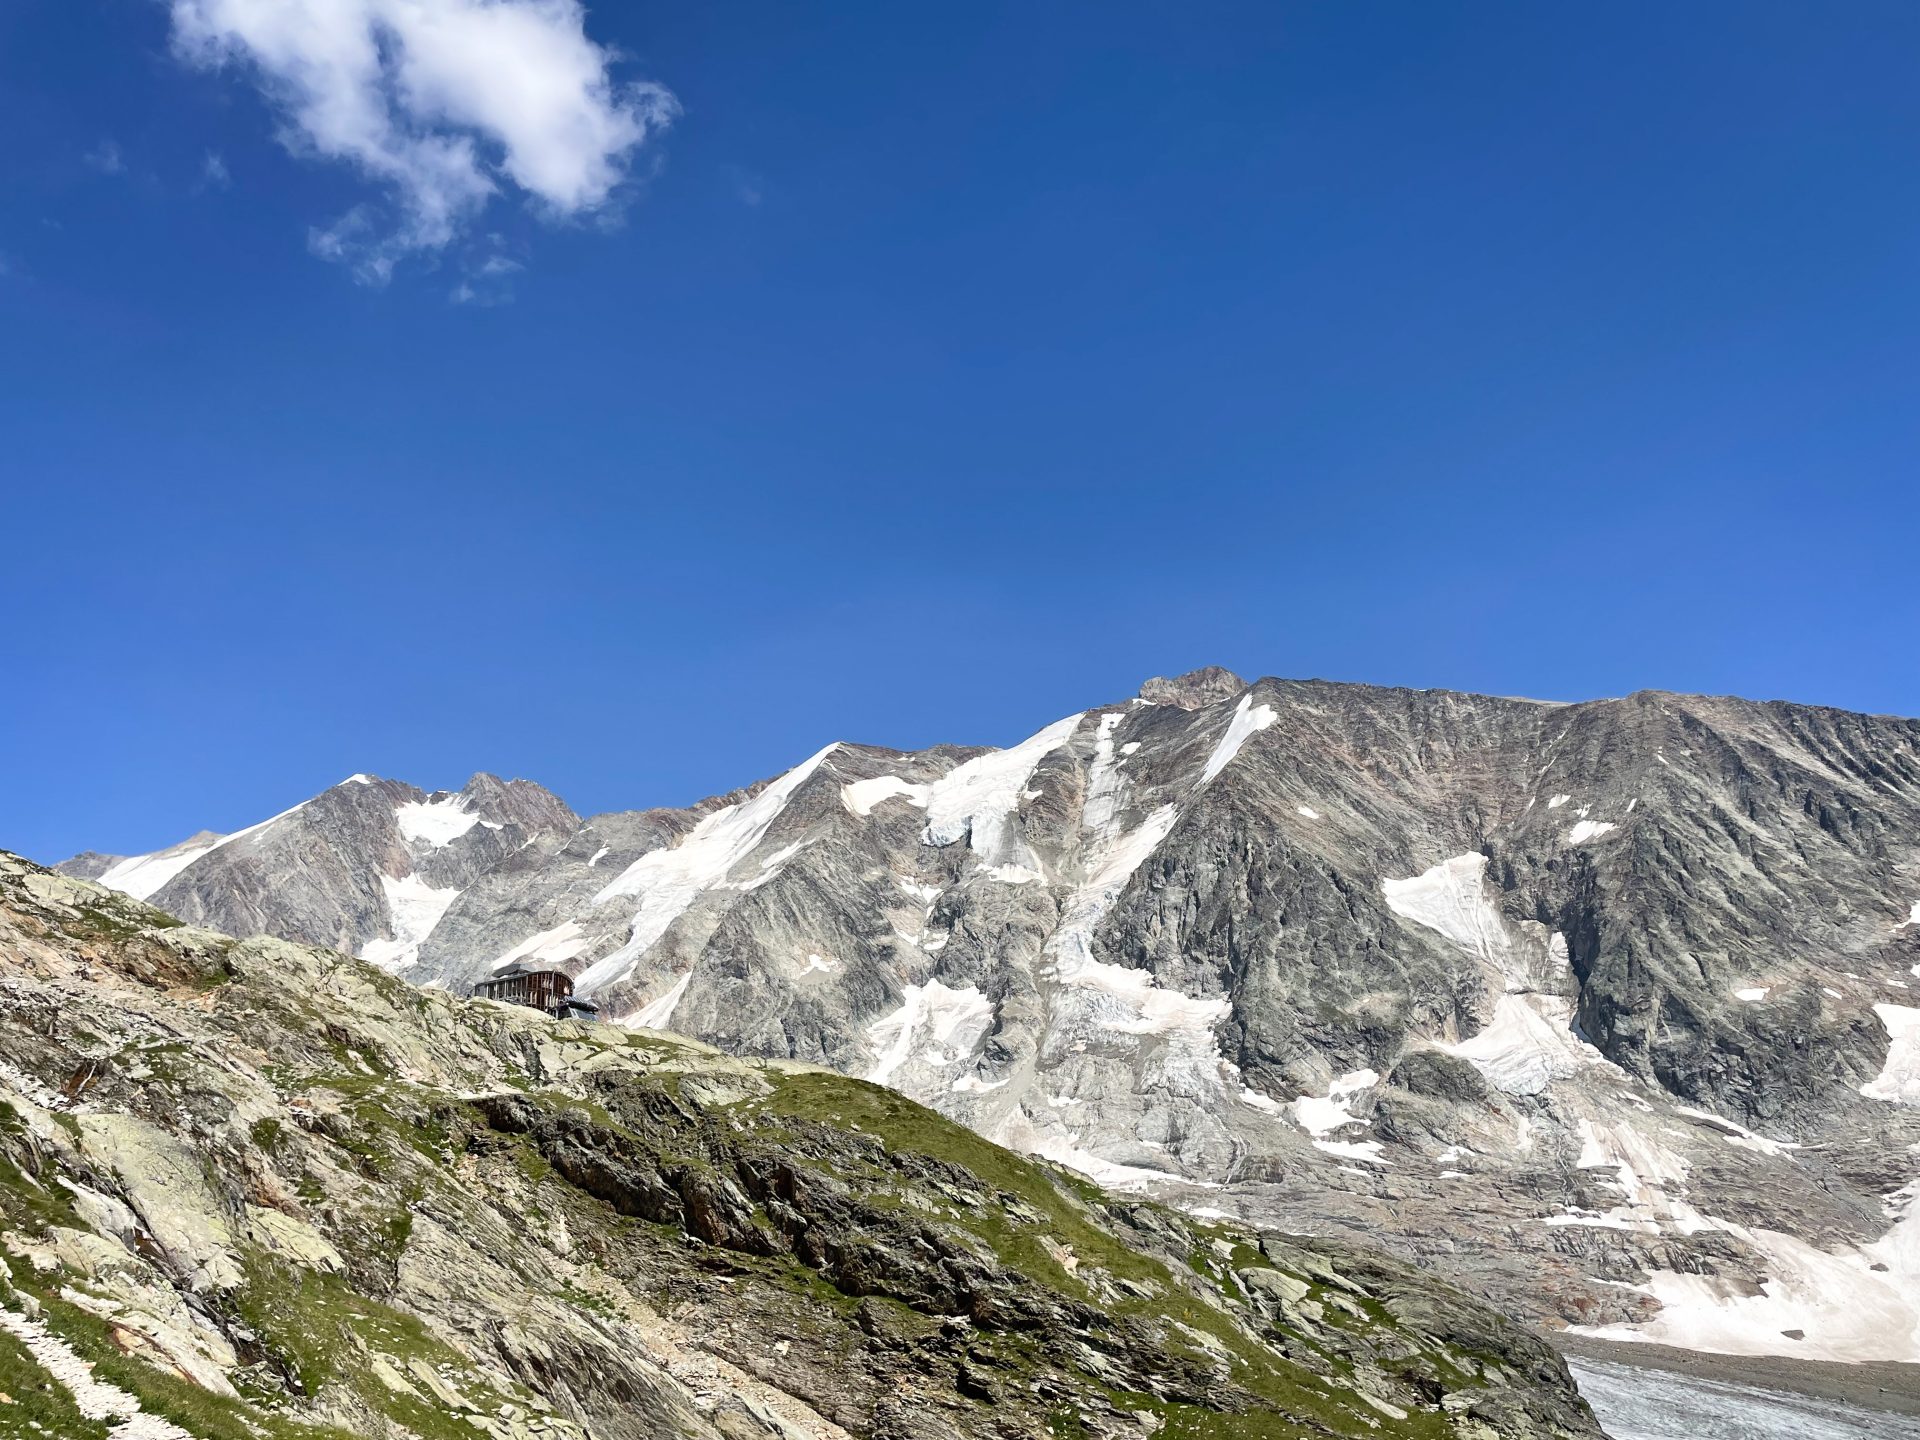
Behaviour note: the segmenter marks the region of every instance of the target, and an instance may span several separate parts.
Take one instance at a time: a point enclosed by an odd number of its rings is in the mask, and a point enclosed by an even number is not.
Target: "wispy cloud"
[[[175,50],[195,65],[244,67],[282,117],[281,139],[294,153],[348,163],[382,188],[388,206],[363,205],[309,234],[313,253],[351,265],[361,280],[382,284],[407,254],[441,250],[466,231],[497,194],[519,192],[550,218],[603,214],[613,202],[637,152],[676,117],[679,105],[665,88],[646,82],[616,84],[610,72],[616,55],[587,36],[581,0],[170,0]]]
[[[490,307],[509,303],[513,300],[512,277],[524,269],[523,263],[497,251],[466,266],[464,275],[449,293],[449,300],[456,305]],[[498,235],[489,238],[495,246],[502,242]]]
[[[111,139],[104,139],[82,156],[83,163],[101,173],[108,175],[119,175],[125,173],[126,167],[122,153],[117,143]]]
[[[198,184],[201,189],[225,189],[231,185],[231,172],[223,157],[215,152],[208,152],[204,157]]]

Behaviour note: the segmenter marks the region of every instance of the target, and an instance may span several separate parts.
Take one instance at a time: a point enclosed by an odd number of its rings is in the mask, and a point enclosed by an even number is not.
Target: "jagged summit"
[[[1229,670],[1216,666],[1206,666],[1172,678],[1154,677],[1144,682],[1138,693],[1141,699],[1158,704],[1171,704],[1190,710],[1233,698],[1246,688],[1246,682]]]

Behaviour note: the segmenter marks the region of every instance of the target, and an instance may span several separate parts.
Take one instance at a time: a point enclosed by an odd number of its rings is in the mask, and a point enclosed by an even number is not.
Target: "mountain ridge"
[[[422,932],[365,908],[323,933],[289,910],[266,919],[300,939],[349,943],[419,983],[459,988],[512,958],[569,969],[612,1015],[682,1029],[738,1054],[787,1056],[882,1080],[1003,1142],[1127,1185],[1297,1228],[1366,1230],[1525,1312],[1615,1333],[1733,1348],[1920,1358],[1920,1317],[1877,1275],[1920,1275],[1920,1261],[1868,1253],[1902,1235],[1920,1130],[1911,1017],[1920,957],[1920,722],[1817,707],[1655,691],[1572,704],[1207,671],[1146,682],[1143,695],[1069,716],[1004,749],[829,746],[788,771],[686,809],[616,812],[527,828],[511,850],[458,866],[409,850],[402,868],[377,813],[340,855],[283,846],[296,890],[308,865],[366,893],[404,884],[416,867],[458,885]],[[218,859],[187,868],[155,897],[222,929],[253,924],[249,895],[284,887]],[[1865,1297],[1882,1338],[1813,1302],[1836,1279]],[[1788,1299],[1749,1303],[1763,1280]]]

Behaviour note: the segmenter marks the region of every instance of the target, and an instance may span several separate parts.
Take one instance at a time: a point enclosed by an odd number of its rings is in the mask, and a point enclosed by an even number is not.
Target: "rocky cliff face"
[[[472,1440],[728,1440],[866,1437],[1396,1436],[1498,1440],[1599,1437],[1553,1351],[1460,1293],[1353,1245],[1265,1233],[1108,1195],[1068,1171],[1016,1157],[888,1089],[785,1061],[741,1060],[669,1035],[549,1021],[535,1012],[415,989],[341,953],[193,929],[122,895],[0,855],[0,1421],[75,1440]]]
[[[1534,1314],[1683,1343],[1837,1358],[1920,1359],[1920,1234],[1906,1219],[1920,1152],[1920,723],[1798,706],[1654,694],[1577,705],[1238,677],[1214,670],[1149,683],[1135,699],[1065,718],[1005,751],[830,746],[780,777],[686,811],[640,811],[551,826],[462,883],[411,951],[367,951],[412,980],[456,989],[511,959],[565,967],[614,1014],[685,1031],[735,1054],[805,1060],[887,1083],[1009,1146],[1192,1206],[1300,1228],[1372,1234]],[[194,860],[156,897],[200,918],[234,905],[231,882]],[[265,902],[236,926],[331,943],[339,937]],[[365,891],[396,861],[339,854]]]

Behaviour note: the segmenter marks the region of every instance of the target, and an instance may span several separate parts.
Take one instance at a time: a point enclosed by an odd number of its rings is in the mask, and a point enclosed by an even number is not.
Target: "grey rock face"
[[[1239,680],[1218,670],[1148,684],[1137,699],[1066,718],[1007,751],[830,746],[783,776],[692,808],[529,823],[524,844],[439,873],[456,892],[400,973],[456,989],[511,957],[561,965],[614,1016],[679,1030],[740,1054],[809,1060],[890,1084],[1002,1142],[1120,1184],[1294,1228],[1373,1235],[1536,1314],[1603,1327],[1637,1324],[1678,1343],[1920,1361],[1920,1263],[1899,1240],[1920,1154],[1920,922],[1920,722],[1783,704],[1651,693],[1574,705],[1313,682]],[[178,875],[188,916],[332,944],[378,937],[371,900],[402,857],[367,840],[298,853],[314,892],[294,905],[200,859]],[[1841,1284],[1847,1307],[1819,1306]]]

